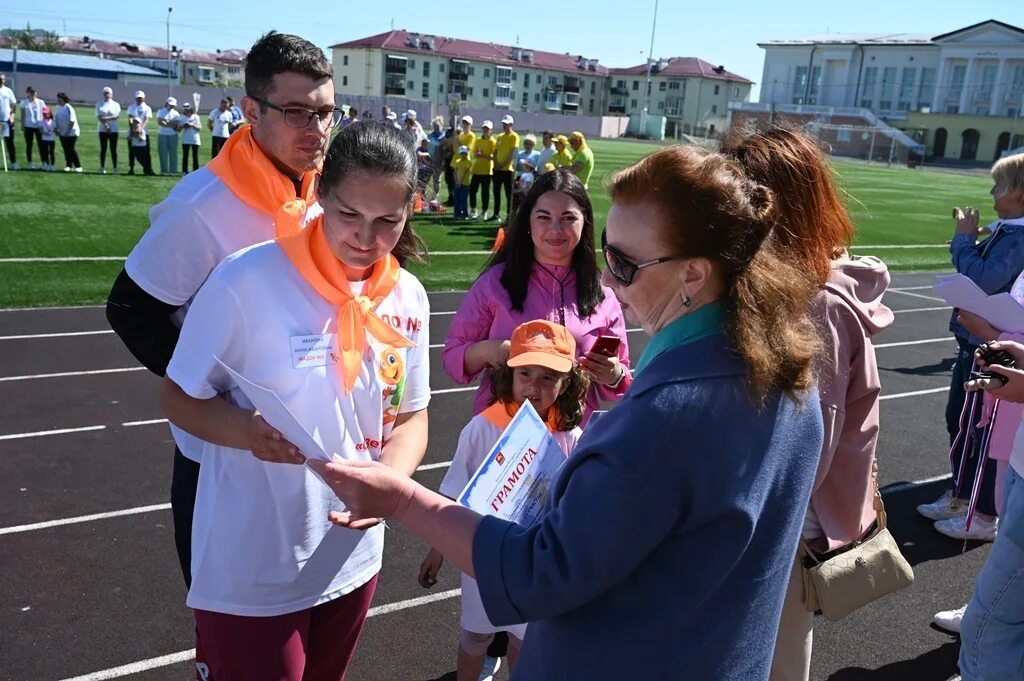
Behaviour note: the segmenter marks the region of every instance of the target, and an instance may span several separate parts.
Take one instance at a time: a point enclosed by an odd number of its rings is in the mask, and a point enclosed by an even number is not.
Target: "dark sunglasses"
[[[607,269],[618,282],[624,286],[630,286],[637,272],[642,269],[650,266],[678,259],[678,256],[668,256],[640,263],[636,263],[624,255],[616,248],[607,244],[606,232],[601,233],[601,249],[603,253]]]

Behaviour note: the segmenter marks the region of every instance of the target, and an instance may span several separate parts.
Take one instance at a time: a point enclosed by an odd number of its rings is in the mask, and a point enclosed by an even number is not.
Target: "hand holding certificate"
[[[932,290],[955,307],[976,314],[1001,332],[1024,333],[1024,308],[1008,293],[1002,293],[989,296],[967,277],[961,274],[940,277]]]
[[[493,516],[527,526],[536,522],[545,507],[549,488],[558,470],[567,458],[530,403],[525,402],[488,454],[457,499],[458,503],[479,513]]]

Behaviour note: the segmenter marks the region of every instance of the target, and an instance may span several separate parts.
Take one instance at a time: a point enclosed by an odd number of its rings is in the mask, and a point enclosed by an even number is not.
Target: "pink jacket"
[[[861,536],[875,519],[871,474],[879,428],[879,398],[881,386],[871,337],[894,322],[893,313],[881,301],[890,279],[885,263],[875,258],[846,256],[835,261],[827,283],[811,302],[811,317],[819,326],[825,346],[823,359],[818,368],[820,402],[824,419],[824,442],[810,505],[821,527],[830,550],[846,545]]]
[[[472,286],[460,305],[449,328],[442,356],[444,370],[456,383],[467,384],[476,379],[478,374],[466,374],[464,362],[466,349],[475,342],[491,339],[508,340],[518,324],[535,319],[544,319],[560,323],[559,309],[564,299],[565,325],[576,341],[577,357],[586,354],[600,335],[614,335],[620,338],[619,358],[624,368],[629,368],[629,356],[625,325],[620,305],[609,287],[603,287],[604,298],[590,317],[581,320],[577,314],[575,276],[569,267],[549,267],[556,277],[565,279],[564,290],[557,279],[543,269],[536,266],[532,271],[522,313],[513,309],[509,297],[500,280],[505,265],[499,264],[484,272]],[[602,401],[617,401],[632,382],[628,372],[616,390],[594,384],[587,395],[584,422]],[[472,407],[474,416],[484,410],[491,399],[489,371],[485,370]]]
[[[988,450],[988,458],[1004,461],[1009,461],[1011,455],[1016,434],[1021,425],[1022,417],[1024,413],[1024,404],[1012,402],[1006,400],[997,400],[986,390],[983,394],[983,414],[978,426],[986,426],[990,421],[994,405],[998,401],[999,407],[995,420],[992,426]],[[999,334],[998,340],[1024,343],[1024,334],[1007,333]]]

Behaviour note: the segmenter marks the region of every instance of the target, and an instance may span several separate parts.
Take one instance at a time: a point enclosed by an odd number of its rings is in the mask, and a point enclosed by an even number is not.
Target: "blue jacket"
[[[1024,221],[1018,220],[1000,221],[991,226],[993,233],[988,239],[978,242],[969,235],[957,235],[952,240],[950,248],[953,264],[957,272],[968,277],[988,295],[1009,291],[1018,276],[1024,268]],[[959,341],[976,346],[989,339],[978,339],[961,326],[957,319],[957,310],[953,311],[949,326],[950,330]]]
[[[474,538],[474,567],[485,609],[495,625],[531,621],[512,679],[528,681],[717,680],[767,680],[782,606],[822,444],[823,428],[816,392],[808,395],[803,406],[774,394],[759,412],[748,399],[742,361],[727,349],[725,336],[717,334],[661,354],[641,372],[621,402],[587,431],[552,485],[547,512],[536,526],[525,528],[491,517],[484,518]]]

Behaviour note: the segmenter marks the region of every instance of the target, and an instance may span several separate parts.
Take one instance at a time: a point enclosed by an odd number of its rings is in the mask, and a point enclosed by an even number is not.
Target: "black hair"
[[[405,135],[388,123],[362,123],[343,128],[337,133],[326,154],[318,187],[318,192],[333,192],[349,173],[362,172],[401,177],[406,184],[407,200],[411,203],[417,188],[417,158],[411,143]],[[412,224],[412,214],[411,209],[401,235],[392,253],[403,267],[410,260],[421,262],[425,259],[426,245],[414,230]]]
[[[503,244],[484,267],[484,271],[503,262],[505,266],[500,282],[509,294],[513,309],[522,312],[527,292],[528,282],[535,263],[534,246],[530,233],[530,216],[539,198],[549,191],[561,192],[573,199],[580,207],[584,219],[580,240],[572,254],[571,266],[575,273],[578,315],[582,318],[589,317],[604,299],[595,247],[595,229],[591,200],[581,181],[568,169],[561,168],[540,175],[528,191],[521,204],[512,216]]]
[[[289,72],[307,76],[315,80],[319,80],[333,77],[333,71],[322,50],[311,42],[298,36],[270,31],[257,40],[250,50],[245,61],[245,87],[246,95],[255,99],[264,100],[273,91],[273,79],[277,74]]]
[[[568,383],[565,390],[558,396],[553,406],[558,410],[559,418],[557,429],[561,431],[570,431],[581,423],[585,408],[585,399],[590,386],[590,380],[577,363],[564,375]],[[504,364],[494,371],[491,377],[491,404],[500,401],[507,404],[515,403],[513,391],[514,369]]]
[[[62,91],[56,94],[56,98],[59,100],[63,100],[68,103],[69,99],[69,98],[67,94]]]

